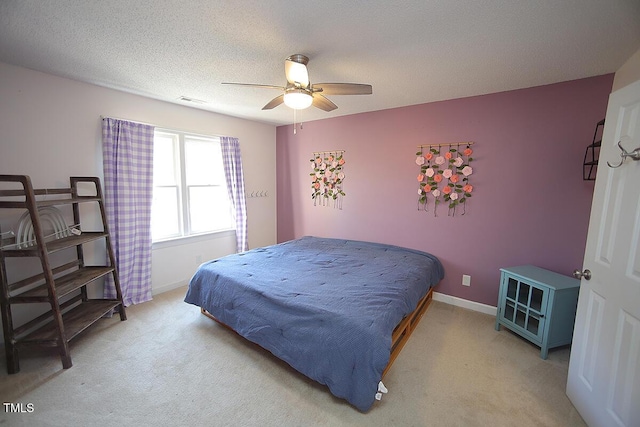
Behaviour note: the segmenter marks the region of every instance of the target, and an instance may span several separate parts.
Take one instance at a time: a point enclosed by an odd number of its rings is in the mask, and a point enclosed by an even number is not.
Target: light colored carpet
[[[551,350],[548,361],[539,358],[539,349],[507,330],[494,331],[494,317],[434,301],[383,382],[390,392],[367,413],[361,413],[342,400],[333,397],[325,387],[308,379],[271,355],[200,314],[198,308],[182,302],[186,289],[181,288],[155,297],[154,301],[128,308],[128,320],[121,323],[117,317],[102,320],[70,344],[74,367],[64,371],[55,353],[39,350],[23,352],[20,373],[8,376],[4,356],[0,360],[0,398],[3,402],[33,404],[33,412],[10,413],[0,410],[0,426],[348,426],[585,426],[565,394],[569,348]]]

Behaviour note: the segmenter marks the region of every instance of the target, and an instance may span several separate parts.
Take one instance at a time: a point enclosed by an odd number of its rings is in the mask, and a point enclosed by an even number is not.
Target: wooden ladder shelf
[[[0,175],[0,185],[15,188],[0,189],[0,209],[23,210],[17,233],[3,233],[0,238],[0,301],[8,374],[19,373],[19,351],[22,347],[35,345],[58,348],[63,368],[71,368],[72,362],[68,342],[105,315],[115,310],[123,322],[126,317],[111,239],[108,229],[100,180],[96,177],[70,177],[70,188],[54,189],[33,189],[29,175]],[[47,302],[50,307],[47,312],[15,328],[12,307],[17,304],[30,304]],[[39,258],[38,271],[26,278],[16,281],[10,280],[9,268],[14,267],[9,259],[27,257]],[[86,266],[83,245],[97,241],[105,241],[108,260],[105,265]],[[80,204],[98,204],[102,231],[82,231]],[[117,297],[113,299],[93,299],[89,297],[88,286],[109,275],[113,278]],[[62,221],[47,215],[59,212],[50,210],[65,206],[71,206],[74,226],[69,227]],[[55,266],[51,254],[67,251],[73,260]],[[79,195],[79,188],[86,192],[86,187],[91,188],[92,195]],[[47,236],[45,227],[48,223],[55,229]]]

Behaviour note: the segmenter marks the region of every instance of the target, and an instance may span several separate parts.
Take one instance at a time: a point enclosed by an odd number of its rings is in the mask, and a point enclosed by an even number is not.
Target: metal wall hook
[[[257,191],[250,191],[252,192],[246,191],[245,194],[246,198],[263,198],[268,197],[268,191],[266,190],[261,190]]]
[[[621,166],[626,158],[629,157],[633,160],[636,161],[640,161],[640,147],[637,148],[631,152],[627,152],[622,146],[620,140],[617,144],[621,151],[620,155],[621,159],[619,164],[615,165],[613,165],[609,162],[607,160],[607,165],[612,168],[617,168]]]

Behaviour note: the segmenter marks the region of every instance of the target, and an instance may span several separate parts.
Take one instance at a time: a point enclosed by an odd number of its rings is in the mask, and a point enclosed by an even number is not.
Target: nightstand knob
[[[581,271],[576,269],[573,273],[573,276],[578,279],[582,279],[584,277],[585,280],[590,280],[591,278],[591,272],[589,269],[585,269],[582,273]]]

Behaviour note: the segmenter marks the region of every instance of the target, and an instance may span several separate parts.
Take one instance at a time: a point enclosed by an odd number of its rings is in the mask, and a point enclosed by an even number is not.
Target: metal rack
[[[601,144],[602,142],[602,136],[605,120],[603,119],[597,123],[592,143],[586,149],[583,162],[583,180],[595,180]]]

